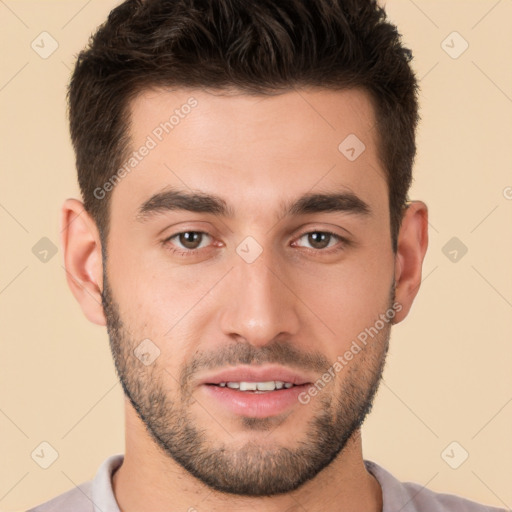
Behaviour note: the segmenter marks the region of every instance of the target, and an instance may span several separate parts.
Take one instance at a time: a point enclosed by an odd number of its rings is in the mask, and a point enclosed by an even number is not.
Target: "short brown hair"
[[[275,94],[300,87],[316,86],[328,89],[362,88],[369,93],[376,112],[379,156],[387,175],[392,243],[395,252],[403,212],[412,178],[412,167],[416,151],[415,132],[418,120],[417,81],[410,66],[411,52],[401,44],[401,37],[395,26],[387,21],[384,9],[374,0],[244,0],[126,0],[111,12],[107,20],[91,38],[87,47],[78,56],[68,91],[70,130],[75,152],[79,183],[85,207],[96,223],[105,248],[109,229],[109,197],[98,199],[93,192],[115,174],[129,152],[129,102],[145,88],[162,86],[219,89],[236,89],[247,94]]]

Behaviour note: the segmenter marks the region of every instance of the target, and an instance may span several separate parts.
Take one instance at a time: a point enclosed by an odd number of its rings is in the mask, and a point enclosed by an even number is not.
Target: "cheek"
[[[301,276],[297,280],[300,284],[298,296],[302,298],[309,309],[318,316],[315,321],[318,325],[318,330],[329,332],[332,337],[332,343],[340,347],[347,345],[362,331],[375,323],[381,313],[385,312],[389,305],[393,274],[392,257],[387,262],[384,254],[380,253],[372,256],[352,260],[350,264],[328,267],[311,274],[297,272]],[[329,331],[325,331],[325,326],[329,327]]]
[[[206,328],[211,311],[215,306],[215,302],[209,297],[208,293],[218,279],[217,273],[203,275],[197,280],[197,271],[192,276],[190,270],[186,273],[177,269],[171,270],[167,269],[159,274],[155,267],[150,271],[142,269],[134,278],[132,287],[124,289],[124,308],[127,325],[133,336],[142,339],[149,338],[160,348],[160,354],[158,365],[166,368],[174,377],[178,378],[177,372],[172,369],[178,369],[180,363],[190,355],[190,351]],[[175,385],[176,381],[170,377],[170,384]]]

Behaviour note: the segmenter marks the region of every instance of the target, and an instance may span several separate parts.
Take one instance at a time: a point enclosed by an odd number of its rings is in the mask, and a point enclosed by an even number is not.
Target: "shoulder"
[[[400,482],[389,472],[381,466],[371,461],[365,460],[364,462],[367,470],[376,478],[381,486],[383,501],[383,512],[389,512],[399,510],[402,512],[507,512],[506,509],[489,506],[476,502],[454,494],[442,493],[436,492],[429,489],[424,486],[414,482]]]
[[[124,459],[124,454],[115,454],[106,458],[100,466],[93,480],[86,481],[72,489],[29,510],[26,512],[120,512],[118,505],[115,498],[112,486],[112,475],[121,465]]]
[[[28,512],[94,512],[94,506],[91,498],[92,490],[92,481],[87,481],[74,488],[43,503],[27,511]]]
[[[476,502],[454,494],[435,492],[424,487],[419,484],[411,482],[405,482],[402,484],[418,511],[430,510],[441,512],[505,512],[506,509],[489,506]]]

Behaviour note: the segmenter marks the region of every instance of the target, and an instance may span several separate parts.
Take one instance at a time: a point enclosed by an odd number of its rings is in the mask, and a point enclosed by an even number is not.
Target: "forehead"
[[[151,196],[170,186],[224,196],[237,212],[257,210],[278,201],[281,207],[284,197],[291,199],[308,191],[325,191],[336,188],[364,194],[367,202],[388,198],[385,175],[377,156],[375,114],[369,95],[358,89],[335,91],[320,89],[296,90],[272,96],[251,95],[199,89],[151,89],[139,94],[130,105],[130,125],[131,153],[124,163],[123,178],[117,182],[112,199],[112,211],[119,207],[134,219],[139,206]]]

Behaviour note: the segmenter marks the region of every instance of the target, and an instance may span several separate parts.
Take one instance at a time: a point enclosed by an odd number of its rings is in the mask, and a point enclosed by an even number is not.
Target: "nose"
[[[270,342],[279,336],[289,337],[297,333],[299,328],[299,322],[298,309],[300,302],[293,291],[293,285],[290,281],[288,273],[284,271],[282,262],[278,263],[277,258],[273,257],[269,250],[265,249],[253,263],[248,263],[235,253],[235,267],[229,274],[228,286],[223,290],[225,297],[220,318],[220,326],[225,335],[237,339],[241,338],[255,346],[262,346]]]

